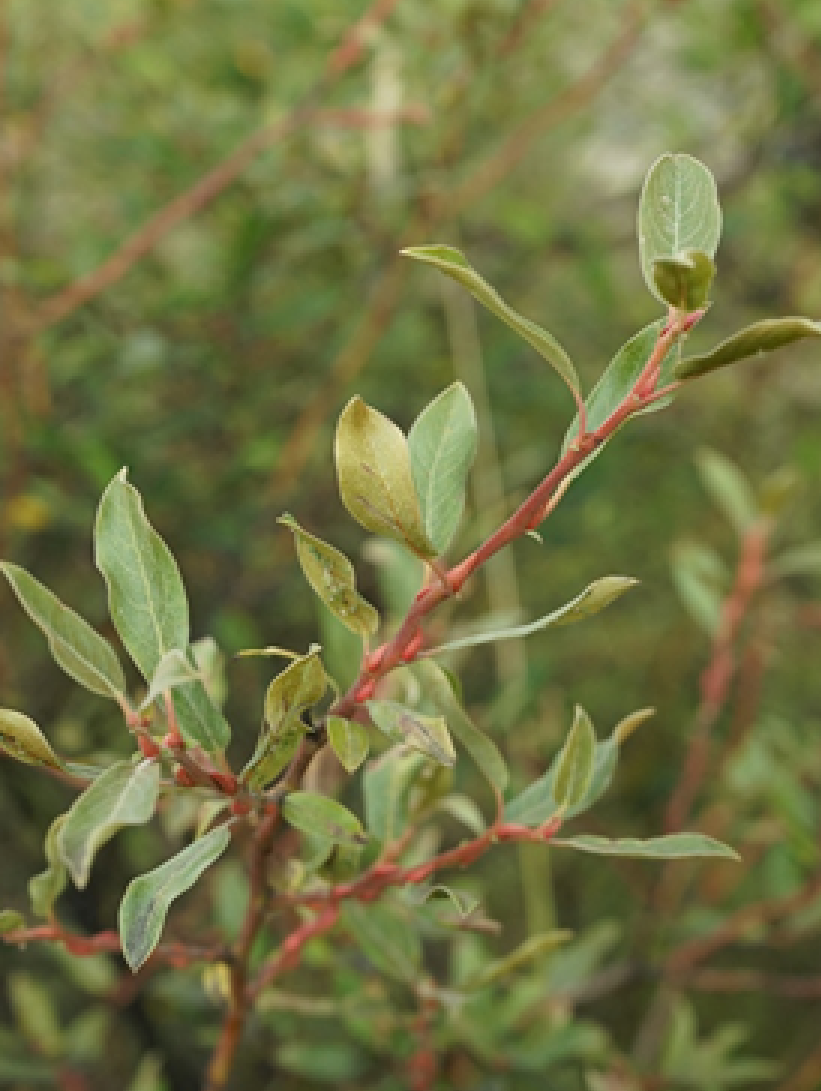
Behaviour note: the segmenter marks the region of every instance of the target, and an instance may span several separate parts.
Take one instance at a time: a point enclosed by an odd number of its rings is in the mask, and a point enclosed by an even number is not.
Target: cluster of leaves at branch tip
[[[627,576],[598,578],[571,601],[532,623],[486,631],[427,650],[409,668],[422,698],[407,705],[374,697],[365,706],[374,727],[394,745],[363,768],[365,823],[336,800],[304,789],[282,793],[281,815],[305,837],[305,874],[313,875],[330,860],[355,875],[368,837],[390,846],[432,808],[440,807],[478,834],[486,825],[474,802],[450,792],[452,768],[462,748],[498,795],[506,789],[510,777],[501,751],[469,718],[453,680],[432,658],[486,642],[521,637],[588,618],[636,584]],[[615,354],[584,402],[587,429],[600,441],[581,459],[578,412],[563,441],[562,454],[571,466],[562,488],[599,456],[616,429],[610,418],[629,403],[650,361],[662,395],[637,405],[631,415],[663,409],[682,382],[805,338],[821,337],[821,322],[799,316],[753,323],[702,354],[681,357],[677,320],[701,318],[713,281],[722,220],[715,183],[707,167],[686,154],[664,155],[648,171],[638,209],[639,260],[647,288],[668,313],[634,334]],[[120,641],[145,681],[140,713],[155,712],[178,725],[187,743],[222,761],[231,731],[221,711],[220,651],[210,638],[190,644],[188,600],[176,560],[145,514],[142,499],[122,469],[107,486],[99,505],[93,534],[96,564],[106,584],[110,617]],[[348,511],[367,530],[393,540],[428,563],[450,548],[459,527],[477,442],[476,416],[467,389],[455,382],[423,409],[408,433],[356,396],[348,403],[337,424],[334,450],[340,495]],[[91,784],[51,826],[45,840],[46,871],[30,880],[33,913],[48,919],[69,875],[80,888],[87,883],[96,852],[120,829],[150,821],[161,791],[176,791],[161,780],[161,763],[136,754],[102,769],[63,762],[33,719],[13,709],[0,709],[0,750],[15,758],[62,773],[81,771]],[[701,834],[681,833],[642,841],[565,833],[565,825],[595,804],[613,781],[621,745],[653,712],[642,708],[621,720],[608,737],[600,741],[586,712],[578,706],[566,742],[542,776],[505,803],[505,820],[535,828],[561,817],[563,834],[552,843],[584,852],[671,859],[688,856],[735,857],[732,849]],[[121,706],[131,727],[137,721],[118,654],[92,627],[20,566],[2,561],[0,568],[18,602],[45,636],[55,662],[80,685]],[[318,645],[301,654],[271,646],[238,654],[283,656],[291,661],[267,686],[260,738],[240,777],[246,792],[259,793],[287,768],[308,728],[307,717],[336,685],[323,666]],[[136,971],[157,947],[170,905],[228,848],[231,823],[207,828],[226,801],[209,800],[195,840],[166,862],[129,883],[120,907],[120,932],[125,960]],[[366,643],[381,625],[377,610],[359,594],[351,560],[286,514],[278,521],[292,533],[299,563],[311,588],[331,613]],[[410,248],[402,252],[458,282],[546,360],[581,403],[582,391],[573,362],[554,336],[511,308],[458,250],[445,244]],[[386,973],[415,981],[422,954],[417,933],[405,926],[408,909],[387,901],[380,906],[345,905],[344,918]],[[698,460],[706,486],[740,535],[767,512],[735,470],[707,451]],[[372,737],[358,720],[336,715],[332,704],[324,720],[330,744],[345,769],[352,773],[365,763]],[[819,569],[818,551],[782,557],[783,574]],[[562,938],[534,937],[507,960],[527,959]],[[20,913],[0,912],[0,930],[14,933],[23,923]],[[450,893],[460,913],[472,912]]]

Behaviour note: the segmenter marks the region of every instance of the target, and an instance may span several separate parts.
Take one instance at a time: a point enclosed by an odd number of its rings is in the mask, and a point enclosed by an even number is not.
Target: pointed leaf
[[[313,645],[311,651],[297,658],[271,682],[266,693],[263,728],[254,753],[242,772],[242,780],[256,790],[271,781],[290,761],[308,728],[301,718],[303,712],[320,701],[324,695],[328,684],[326,673],[319,657],[320,648]]]
[[[193,885],[204,871],[225,851],[231,839],[230,829],[224,824],[195,841],[159,867],[131,881],[127,888],[119,909],[119,929],[124,957],[131,970],[136,972],[151,954],[159,941],[170,904]]]
[[[421,754],[395,747],[367,766],[363,779],[363,788],[367,829],[370,834],[386,846],[401,837],[408,823],[408,797],[419,773],[425,766],[425,759]]]
[[[420,501],[426,534],[438,553],[444,552],[458,528],[464,510],[467,475],[475,456],[477,444],[477,424],[473,405],[465,386],[458,382],[451,385],[427,406],[412,425],[408,439],[414,484]]]
[[[483,988],[502,980],[524,967],[552,952],[558,947],[568,942],[574,936],[570,930],[555,929],[547,932],[531,936],[504,958],[489,962],[473,977],[466,982],[464,988],[468,990]]]
[[[661,859],[675,859],[693,857],[721,857],[740,861],[740,856],[729,846],[706,835],[695,833],[677,833],[644,840],[625,838],[612,840],[605,837],[590,835],[579,835],[567,838],[553,838],[551,844],[596,854]]]
[[[368,838],[358,818],[346,808],[335,800],[313,792],[305,791],[294,791],[285,796],[280,805],[282,817],[291,825],[310,835],[321,837],[330,841],[354,845],[361,845],[367,842]]]
[[[37,916],[48,919],[53,915],[53,904],[65,888],[67,880],[66,868],[59,854],[58,839],[67,816],[59,815],[50,825],[44,844],[47,869],[29,880],[28,891],[33,911]]]
[[[199,673],[188,661],[183,652],[177,649],[172,649],[164,654],[158,664],[150,680],[149,689],[139,708],[145,709],[165,692],[179,687],[199,678]]]
[[[276,521],[291,530],[294,536],[297,554],[302,570],[309,584],[321,600],[348,629],[365,637],[375,632],[379,624],[379,614],[356,590],[355,572],[353,566],[347,557],[337,549],[301,528],[292,516],[285,514]]]
[[[449,766],[455,762],[456,755],[449,735],[444,717],[426,716],[393,701],[367,701],[368,711],[376,727],[394,741],[403,742],[444,765]]]
[[[717,451],[704,448],[697,453],[696,462],[703,484],[723,513],[729,520],[738,534],[743,535],[758,518],[758,506],[752,489],[749,482],[736,465]]]
[[[699,250],[690,250],[669,258],[660,258],[653,262],[652,270],[654,284],[663,300],[680,311],[690,312],[697,310],[706,304],[716,269],[711,257]]]
[[[785,317],[763,320],[752,324],[728,338],[709,352],[685,358],[673,368],[675,378],[682,380],[694,378],[751,357],[760,357],[783,346],[804,338],[821,336],[821,322],[801,317]]]
[[[639,582],[634,577],[611,576],[597,579],[574,599],[549,615],[530,623],[510,628],[478,633],[452,641],[422,653],[425,658],[464,648],[507,639],[521,638],[550,627],[568,624],[583,620],[599,612]]]
[[[107,584],[109,608],[113,623],[124,645],[146,680],[151,678],[164,654],[174,648],[183,651],[187,648],[189,635],[188,604],[177,564],[167,546],[147,520],[140,495],[126,480],[126,471],[122,470],[111,482],[104,493],[98,509],[95,526],[95,547],[96,563]]]
[[[578,394],[581,390],[577,373],[568,355],[556,339],[549,333],[511,308],[488,282],[483,279],[458,249],[445,245],[436,244],[409,248],[399,251],[405,256],[432,265],[467,288],[475,298],[522,337],[558,372],[570,389]]]
[[[422,558],[431,559],[436,556],[436,549],[427,539],[412,475],[408,446],[404,435],[394,423],[356,396],[346,406],[338,421],[335,440],[335,457],[340,495],[343,503],[353,517],[366,529],[401,542]]]
[[[584,798],[593,775],[596,741],[594,729],[587,713],[580,706],[576,706],[573,725],[558,760],[553,792],[555,800],[562,809],[576,805]]]
[[[508,774],[505,762],[494,741],[475,726],[457,698],[444,670],[432,660],[418,660],[411,669],[420,681],[423,693],[444,716],[451,732],[466,750],[489,783],[499,791],[503,791],[508,781]]]
[[[13,910],[5,909],[0,912],[0,935],[18,931],[25,926],[25,919],[20,912]]]
[[[50,650],[55,660],[71,677],[94,693],[117,700],[125,695],[126,683],[119,660],[110,645],[78,615],[66,606],[49,590],[21,567],[8,563],[0,563],[0,567],[25,611],[47,638]]]
[[[35,722],[25,715],[14,710],[0,708],[0,750],[19,760],[28,764],[43,765],[53,768],[64,768],[64,763],[54,752]]]
[[[189,744],[200,745],[207,753],[216,753],[225,749],[230,741],[231,734],[229,725],[209,696],[201,680],[197,680],[177,686],[173,691],[172,698],[179,728]]]
[[[117,762],[100,775],[77,799],[67,814],[57,840],[59,855],[69,870],[76,886],[82,888],[86,886],[95,854],[119,829],[129,825],[141,825],[149,821],[153,815],[158,797],[160,778],[159,764],[154,761],[142,760],[136,766],[130,761]]]
[[[667,302],[653,280],[653,264],[659,260],[674,258],[689,250],[700,250],[710,258],[714,257],[720,239],[722,219],[714,177],[705,165],[687,154],[666,154],[657,159],[646,176],[639,203],[638,218],[639,251],[643,275],[649,289],[660,302]]]
[[[331,715],[327,717],[326,725],[330,744],[339,761],[348,772],[352,773],[360,766],[367,756],[369,745],[368,735],[364,727],[356,721],[348,720],[338,716]]]

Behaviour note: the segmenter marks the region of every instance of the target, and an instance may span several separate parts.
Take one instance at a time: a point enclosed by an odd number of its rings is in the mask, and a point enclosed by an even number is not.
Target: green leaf
[[[226,692],[224,656],[216,642],[212,637],[206,636],[190,644],[190,651],[207,693],[213,704],[218,708],[222,708],[225,701]]]
[[[660,258],[653,262],[652,271],[654,284],[663,300],[680,311],[690,312],[697,310],[706,304],[716,269],[711,257],[700,250],[689,250],[669,258]]]
[[[705,551],[698,543],[681,542],[674,546],[671,557],[671,571],[674,584],[683,604],[695,622],[711,636],[717,631],[723,595],[716,582],[717,572],[710,565],[710,551]]]
[[[417,983],[422,952],[418,933],[405,915],[398,912],[393,904],[382,902],[366,906],[350,900],[342,905],[342,921],[351,935],[361,947],[366,956],[375,968],[389,976],[404,982]]]
[[[471,894],[455,891],[449,887],[442,884],[438,884],[421,890],[417,888],[418,893],[416,897],[411,896],[415,904],[424,904],[434,899],[447,899],[455,909],[458,921],[463,921],[471,916],[481,904],[479,899]]]
[[[65,1038],[52,998],[52,991],[47,985],[22,974],[8,975],[7,986],[8,999],[21,1034],[35,1052],[55,1060],[63,1054],[65,1046]]]
[[[690,250],[698,250],[713,259],[720,239],[722,219],[715,181],[709,169],[699,161],[686,154],[666,154],[657,159],[648,172],[640,197],[638,213],[638,231],[641,268],[649,290],[662,303],[667,302],[654,282],[653,267],[658,260],[675,258]]]
[[[67,816],[59,815],[51,824],[45,839],[45,850],[47,869],[29,880],[28,890],[33,912],[38,916],[47,919],[52,916],[54,903],[65,888],[67,880],[66,868],[59,855],[58,838]]]
[[[330,744],[339,761],[348,772],[352,773],[360,766],[367,756],[369,745],[367,732],[363,726],[357,722],[332,715],[327,718],[326,725]]]
[[[274,778],[292,758],[309,725],[301,720],[302,712],[321,701],[327,687],[327,676],[319,658],[320,648],[314,645],[307,654],[297,658],[271,682],[266,693],[263,728],[254,753],[242,772],[241,779],[252,788],[259,789]]]
[[[423,652],[424,658],[473,646],[509,639],[521,638],[551,627],[568,624],[583,620],[599,612],[640,581],[630,577],[610,576],[601,578],[593,582],[571,601],[555,611],[531,623],[504,629],[475,633]]]
[[[675,859],[693,857],[717,857],[740,860],[740,856],[729,846],[706,835],[695,833],[677,833],[644,840],[626,838],[614,839],[591,835],[578,835],[567,838],[553,838],[551,844],[596,854],[661,859]]]
[[[368,711],[376,727],[394,741],[403,742],[443,765],[449,766],[454,764],[456,756],[444,717],[427,716],[395,702],[376,700],[366,702]]]
[[[379,624],[379,616],[375,608],[356,591],[355,571],[349,559],[337,549],[301,528],[292,516],[285,514],[276,521],[289,528],[293,533],[299,562],[306,579],[319,598],[346,627],[364,638],[375,632]]]
[[[131,761],[117,762],[100,775],[76,800],[68,812],[57,840],[58,850],[77,887],[82,888],[87,884],[93,859],[97,852],[119,829],[129,825],[142,825],[150,820],[154,812],[159,792],[160,774],[159,764],[155,761],[142,760],[136,765]]]
[[[215,753],[224,750],[230,741],[231,734],[229,725],[208,694],[202,681],[198,679],[192,682],[180,685],[173,690],[172,697],[178,725],[183,735],[190,744],[199,745],[208,753]]]
[[[821,542],[814,542],[787,550],[769,563],[769,573],[780,578],[791,576],[821,576]]]
[[[500,792],[507,786],[508,772],[505,762],[494,741],[476,727],[459,701],[445,671],[432,660],[418,660],[411,668],[421,683],[423,693],[444,716],[451,732],[468,753],[488,782]]]
[[[464,987],[467,992],[494,984],[549,954],[572,938],[573,933],[567,930],[555,929],[547,932],[531,936],[504,958],[488,962],[479,972],[465,983]]]
[[[0,935],[2,935],[20,930],[25,926],[25,919],[20,912],[13,910],[5,909],[0,912]]]
[[[393,748],[366,767],[363,779],[363,788],[367,829],[370,834],[385,845],[391,844],[401,837],[408,823],[408,800],[415,782],[426,763],[422,754],[401,748]]]
[[[188,661],[184,653],[176,648],[164,653],[151,678],[148,691],[140,706],[143,710],[166,692],[186,684],[199,678],[199,672]]]
[[[420,503],[427,537],[440,554],[446,550],[458,528],[464,510],[467,475],[475,457],[478,433],[475,412],[469,395],[462,382],[451,385],[429,404],[417,418],[407,436],[413,479]]]
[[[355,396],[343,410],[337,425],[335,440],[335,458],[340,495],[343,503],[353,517],[366,529],[404,543],[413,552],[424,559],[436,557],[436,548],[427,538],[413,480],[407,439],[392,421]]]
[[[110,645],[79,616],[66,606],[49,590],[21,567],[4,561],[0,567],[24,610],[46,636],[52,656],[67,674],[94,693],[117,700],[123,699],[126,689],[126,683],[119,660]]]
[[[800,339],[821,336],[821,323],[801,316],[762,320],[752,324],[723,341],[709,352],[685,358],[673,368],[674,378],[681,380],[695,378],[747,358],[761,356]]]
[[[114,625],[124,645],[146,680],[151,678],[164,654],[174,648],[184,652],[188,645],[189,629],[188,604],[177,564],[167,546],[147,520],[139,492],[128,483],[125,468],[109,483],[100,502],[95,523],[95,561],[106,582],[110,614]]]
[[[528,342],[558,373],[573,392],[579,394],[581,388],[577,373],[568,355],[556,339],[549,333],[511,308],[491,285],[482,278],[458,249],[441,244],[407,248],[400,251],[404,256],[432,265],[467,288],[475,298]]]
[[[54,752],[35,722],[25,715],[14,710],[0,708],[0,750],[19,760],[28,764],[43,765],[53,768],[64,768],[64,763]]]
[[[151,954],[159,941],[169,906],[178,897],[192,887],[200,876],[226,849],[231,839],[229,827],[222,825],[194,842],[154,870],[136,878],[128,886],[119,909],[119,929],[124,957],[131,970],[136,972]]]
[[[294,791],[285,796],[280,806],[282,817],[291,825],[312,836],[318,836],[334,842],[358,845],[366,843],[368,838],[358,818],[351,812],[337,801],[316,793],[307,791]]]
[[[596,744],[596,736],[588,715],[580,706],[576,706],[574,720],[567,739],[558,759],[553,791],[554,798],[561,809],[578,804],[585,796],[593,775]]]
[[[738,534],[743,536],[758,518],[758,505],[749,482],[734,463],[716,451],[704,448],[697,453],[696,462],[703,484],[722,512],[729,520]]]
[[[622,346],[607,366],[585,401],[587,431],[592,432],[597,431],[631,393],[653,351],[664,324],[664,320],[658,320],[642,329]],[[657,387],[662,388],[671,382],[676,353],[675,348],[670,348],[663,361]],[[561,455],[565,454],[578,437],[579,417],[577,413],[566,433],[562,444]],[[572,473],[571,480],[579,475],[601,452],[612,437],[604,443],[600,443]],[[669,404],[669,399],[662,399],[641,410],[637,415],[655,412]]]

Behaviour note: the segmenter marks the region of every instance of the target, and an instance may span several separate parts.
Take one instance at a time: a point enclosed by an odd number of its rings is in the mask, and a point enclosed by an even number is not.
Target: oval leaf
[[[391,421],[356,396],[345,407],[337,425],[335,440],[335,457],[340,495],[343,503],[353,517],[366,529],[400,541],[422,558],[431,559],[436,556],[436,550],[426,536],[418,499],[414,486],[407,442],[401,430]]]
[[[654,283],[664,301],[679,310],[690,312],[697,310],[706,304],[716,269],[711,257],[699,250],[691,250],[670,258],[661,258],[653,262],[653,277]]]
[[[124,468],[109,484],[100,502],[95,523],[95,560],[107,584],[109,608],[113,623],[126,649],[147,681],[151,679],[164,654],[174,648],[183,651],[187,648],[189,636],[188,604],[178,567],[169,549],[147,520],[139,492],[128,483]]]
[[[280,805],[282,817],[291,825],[310,835],[320,837],[330,841],[355,845],[361,845],[367,842],[368,838],[358,818],[340,803],[323,795],[306,791],[294,791],[285,796]]]
[[[330,744],[339,761],[348,772],[352,773],[360,766],[367,756],[369,745],[368,735],[364,727],[355,721],[345,719],[341,717],[332,715],[327,717],[326,725]]]
[[[150,820],[154,812],[159,791],[160,771],[158,762],[144,760],[135,766],[131,761],[121,761],[108,768],[79,796],[67,814],[57,840],[59,854],[69,871],[76,886],[82,888],[86,886],[95,854],[119,829],[129,825],[142,825]]]
[[[151,954],[159,941],[170,904],[193,885],[204,871],[225,851],[231,839],[229,827],[223,825],[195,841],[156,869],[131,881],[127,888],[119,909],[119,929],[124,957],[131,970],[136,972]]]
[[[276,521],[292,531],[301,568],[309,584],[321,600],[346,627],[364,638],[375,632],[379,624],[379,616],[375,608],[356,591],[355,574],[353,566],[348,558],[337,549],[301,528],[292,516],[285,514]]]
[[[584,798],[593,775],[596,744],[595,732],[588,715],[580,706],[576,706],[573,725],[558,760],[554,784],[553,795],[560,808],[564,809],[575,805]]]
[[[638,218],[639,251],[643,275],[649,289],[660,302],[666,302],[654,281],[653,266],[658,260],[674,258],[689,250],[700,250],[710,258],[714,257],[720,239],[722,218],[715,181],[709,169],[699,161],[686,154],[666,154],[657,159],[646,176],[639,203]]]
[[[422,657],[429,657],[464,648],[507,639],[521,638],[550,627],[572,623],[589,617],[603,609],[640,581],[633,578],[617,576],[608,576],[595,581],[575,598],[557,610],[536,621],[516,627],[473,634],[423,652]]]
[[[419,660],[411,668],[421,683],[423,693],[445,717],[451,732],[466,750],[488,782],[500,792],[508,785],[508,772],[504,759],[494,741],[476,727],[459,701],[447,676],[440,666],[431,660]]]
[[[383,902],[366,906],[358,902],[349,900],[344,903],[342,909],[342,919],[346,927],[375,968],[393,978],[410,983],[418,983],[419,969],[422,953],[419,935],[406,915],[400,913],[394,905]]]
[[[821,336],[821,322],[802,317],[784,317],[756,322],[733,335],[708,352],[684,359],[673,368],[675,378],[683,380],[700,376],[750,357],[760,357],[783,346],[804,338]]]
[[[759,516],[758,505],[749,482],[736,465],[718,452],[704,448],[697,453],[696,462],[703,484],[723,513],[729,520],[738,534],[742,535],[746,533]]]
[[[469,263],[463,253],[457,249],[446,245],[435,244],[403,249],[399,253],[416,260],[432,265],[467,288],[475,298],[528,342],[559,374],[571,390],[578,395],[581,389],[577,373],[567,353],[552,335],[511,308],[489,283],[485,281]]]
[[[475,456],[477,444],[477,424],[473,405],[465,386],[458,382],[451,385],[429,404],[417,418],[408,435],[413,480],[420,503],[427,536],[439,554],[444,552],[457,530],[464,510],[467,475]]]
[[[64,764],[52,749],[35,722],[23,714],[10,709],[0,709],[0,749],[15,758],[28,764],[43,765],[53,768],[63,768]]]
[[[455,761],[456,756],[444,717],[426,716],[393,701],[367,701],[367,709],[376,727],[394,741],[403,742],[440,763],[450,767]]]
[[[83,619],[66,606],[50,591],[26,571],[15,564],[1,563],[0,567],[24,610],[46,636],[52,656],[68,675],[94,693],[117,700],[125,696],[126,684],[121,665],[111,646]]]
[[[164,654],[153,673],[148,691],[140,706],[141,709],[145,709],[165,692],[179,687],[199,678],[199,672],[188,661],[183,652],[176,648]]]
[[[740,861],[740,856],[729,846],[706,835],[695,833],[677,833],[644,840],[626,838],[614,839],[591,835],[579,835],[568,838],[552,838],[551,844],[596,854],[659,859],[676,859],[692,857],[720,857]]]

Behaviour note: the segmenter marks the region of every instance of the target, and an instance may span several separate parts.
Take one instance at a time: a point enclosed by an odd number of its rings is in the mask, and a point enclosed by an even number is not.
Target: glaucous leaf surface
[[[428,716],[393,701],[381,700],[367,701],[367,709],[376,727],[395,742],[403,742],[443,765],[450,766],[455,762],[456,754],[443,716]]]
[[[375,608],[357,592],[354,568],[349,559],[337,549],[306,531],[289,514],[285,514],[276,521],[289,528],[293,534],[299,563],[308,582],[320,599],[346,627],[364,638],[375,632],[379,624],[379,616]]]
[[[56,662],[76,681],[94,693],[117,700],[125,695],[126,683],[120,662],[112,648],[87,622],[65,605],[49,590],[21,567],[4,561],[0,567],[23,608],[47,638],[50,650]]]
[[[231,734],[230,727],[219,709],[210,698],[201,679],[197,679],[192,682],[180,684],[173,690],[172,697],[178,725],[184,737],[191,744],[198,745],[211,754],[225,749],[230,741]]]
[[[459,701],[444,670],[432,660],[418,660],[411,669],[421,683],[423,692],[445,718],[451,732],[466,750],[488,782],[498,790],[503,791],[509,781],[506,763],[494,741],[477,728]]]
[[[170,904],[193,885],[204,871],[224,852],[231,840],[230,829],[223,824],[192,843],[156,869],[136,878],[129,883],[119,909],[119,929],[124,957],[131,970],[136,972],[151,954],[159,941]]]
[[[143,759],[136,764],[131,760],[118,762],[106,769],[75,801],[66,816],[57,840],[59,854],[69,871],[76,886],[82,889],[87,884],[92,863],[97,851],[120,829],[129,825],[141,825],[149,821],[154,813],[159,792],[160,772],[159,762]]]
[[[176,648],[164,653],[151,678],[148,691],[140,706],[141,709],[145,709],[165,692],[199,679],[199,671],[189,663],[184,653]]]
[[[427,538],[413,479],[407,440],[399,428],[385,416],[369,406],[360,397],[353,397],[343,411],[337,425],[335,440],[335,458],[340,495],[343,503],[353,517],[366,529],[404,543],[413,552],[426,560],[436,557],[436,548]]]
[[[613,839],[591,835],[579,835],[552,839],[552,844],[596,854],[659,859],[675,859],[693,857],[721,857],[740,861],[739,855],[727,845],[709,836],[698,833],[676,833],[643,840],[627,838]]]
[[[26,715],[10,709],[0,709],[0,750],[27,764],[44,765],[54,768],[61,768],[65,765],[53,750],[35,722]]]
[[[637,585],[639,581],[631,577],[609,576],[594,581],[571,601],[555,611],[533,622],[509,628],[476,633],[427,650],[422,655],[426,658],[464,648],[507,639],[521,638],[553,626],[564,625],[583,620],[599,612],[631,588]]]
[[[338,759],[347,772],[352,773],[360,766],[367,756],[369,744],[368,734],[364,727],[356,721],[349,720],[331,714],[327,718],[326,725],[329,742]]]
[[[664,301],[681,311],[691,312],[705,306],[716,269],[711,257],[702,251],[690,250],[669,258],[660,258],[653,262],[653,278],[655,286]]]
[[[127,480],[125,468],[108,484],[98,508],[95,526],[95,554],[97,566],[105,579],[112,621],[125,647],[146,680],[150,680],[163,656],[172,649],[183,651],[187,648],[189,635],[188,603],[178,567],[167,545],[151,526],[145,514],[140,494]]]
[[[640,198],[638,214],[638,233],[641,267],[648,288],[661,303],[666,302],[654,281],[653,264],[660,259],[674,258],[690,250],[698,250],[713,259],[720,239],[722,219],[716,186],[712,174],[704,164],[687,154],[663,154],[651,167],[646,177]]]
[[[453,247],[441,243],[403,249],[401,253],[406,256],[433,266],[467,288],[475,298],[529,343],[559,374],[571,390],[579,394],[581,389],[577,373],[567,353],[552,335],[511,308],[498,293],[470,264],[463,253]]]
[[[562,809],[576,805],[584,798],[593,775],[596,744],[596,738],[592,723],[589,717],[583,708],[576,706],[573,723],[565,744],[558,758],[553,789],[554,798]]]
[[[418,753],[399,746],[386,752],[375,761],[368,764],[363,777],[363,789],[367,830],[371,835],[385,845],[391,844],[403,835],[408,822],[408,797],[421,771],[425,766],[425,758]]]
[[[467,476],[476,454],[478,432],[475,412],[469,395],[462,382],[451,385],[429,404],[417,418],[408,434],[408,441],[413,479],[421,508],[426,535],[440,555],[446,550],[458,528],[464,510]]]
[[[786,345],[808,337],[812,338],[821,336],[821,322],[802,317],[785,317],[773,319],[766,319],[752,324],[723,341],[709,352],[684,358],[673,369],[675,379],[682,380],[695,378],[747,358],[757,358]]]
[[[368,838],[358,818],[346,808],[335,800],[317,793],[306,791],[294,791],[285,796],[280,805],[282,817],[291,825],[311,835],[324,838],[328,841],[361,845],[367,842]]]

